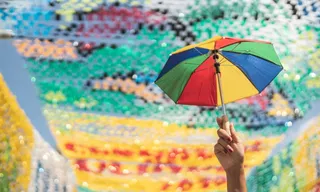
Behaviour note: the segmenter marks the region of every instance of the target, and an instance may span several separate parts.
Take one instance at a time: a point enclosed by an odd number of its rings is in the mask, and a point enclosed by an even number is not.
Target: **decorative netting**
[[[285,138],[286,131],[294,127],[296,121],[303,120],[315,101],[320,99],[320,3],[316,0],[174,0],[35,0],[31,1],[13,0],[0,1],[0,29],[10,29],[16,34],[13,44],[25,60],[24,68],[29,72],[31,81],[37,88],[46,118],[62,152],[73,164],[79,191],[158,191],[163,190],[224,191],[226,187],[226,179],[222,170],[212,152],[212,144],[216,139],[215,133],[216,127],[215,118],[221,115],[221,110],[217,108],[176,105],[153,83],[168,57],[170,53],[183,46],[202,41],[217,35],[253,39],[267,40],[273,43],[285,69],[261,94],[227,105],[227,113],[246,142],[246,172],[259,165],[248,178],[248,183],[252,183],[252,191],[282,191],[285,181],[293,174],[308,173],[304,164],[285,164],[292,161],[298,153],[292,153],[283,162],[283,168],[289,176],[270,167],[268,163],[282,158],[280,154],[263,163],[275,145]],[[289,191],[303,191],[308,182],[300,181],[302,177],[292,177]],[[291,146],[304,155],[297,139]],[[11,136],[0,135],[5,138],[16,138],[17,133],[13,132]],[[299,171],[290,171],[295,165]],[[308,167],[314,171],[318,165]],[[26,184],[20,184],[16,187],[24,188]],[[31,186],[36,187],[38,184],[32,182]],[[0,107],[6,108],[5,101]],[[317,181],[319,175],[311,179]],[[272,182],[262,178],[271,178]]]
[[[24,113],[22,109],[20,109],[15,97],[11,93],[0,73],[0,124],[1,132],[0,137],[1,141],[0,150],[1,148],[0,162],[0,192],[23,191],[60,191],[71,192],[75,187],[75,179],[70,164],[66,158],[62,156],[54,149],[48,145],[34,128]]]

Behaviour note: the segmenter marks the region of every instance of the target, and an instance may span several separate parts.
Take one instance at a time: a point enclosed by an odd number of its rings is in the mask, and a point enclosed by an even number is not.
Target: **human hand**
[[[236,132],[232,123],[229,123],[227,116],[223,116],[221,117],[216,119],[219,126],[217,133],[219,137],[218,141],[217,142],[214,147],[214,151],[221,165],[227,173],[230,172],[238,171],[243,168],[244,156],[244,147],[239,138]]]

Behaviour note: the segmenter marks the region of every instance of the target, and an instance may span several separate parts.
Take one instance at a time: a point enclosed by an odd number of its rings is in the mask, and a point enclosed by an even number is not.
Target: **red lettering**
[[[154,169],[153,171],[156,172],[162,172],[162,168],[165,166],[161,164],[157,164]]]
[[[175,173],[179,173],[181,171],[182,167],[180,166],[175,165],[171,165],[169,166],[172,172]]]
[[[179,185],[179,187],[182,191],[186,191],[192,188],[192,184],[193,186],[192,182],[186,179],[185,179],[181,181]]]
[[[133,152],[129,151],[130,150],[125,150],[124,153],[124,155],[128,157],[133,155]]]
[[[106,163],[101,161],[99,165],[99,168],[97,172],[96,170],[96,173],[100,173],[105,170],[106,166]]]
[[[98,150],[96,148],[92,147],[89,148],[89,149],[91,153],[97,154],[98,152]]]
[[[261,145],[261,141],[255,141],[254,145],[259,146]]]
[[[163,186],[161,190],[163,191],[168,189],[171,185],[169,182],[166,182]]]
[[[148,165],[148,163],[143,163],[145,164],[139,164],[138,167],[138,173],[142,175],[142,174],[146,173]]]
[[[194,166],[192,166],[188,168],[188,172],[189,171],[193,172],[198,171],[198,168]]]
[[[204,178],[200,180],[201,183],[203,188],[208,188],[210,184],[211,180],[210,178]]]
[[[252,147],[252,151],[259,151],[260,149],[261,142],[259,141],[255,141],[255,142]]]
[[[128,150],[123,150],[119,149],[115,148],[117,149],[113,149],[113,153],[116,155],[124,156],[128,157],[133,155],[133,152],[132,152]]]
[[[170,163],[174,163],[177,156],[178,156],[182,159],[180,160],[187,160],[189,157],[189,155],[186,149],[175,149],[175,148],[171,150],[168,154],[168,161],[166,162]]]
[[[183,160],[187,160],[189,157],[189,155],[187,151],[185,150],[187,149],[183,149],[182,155],[183,154],[181,158]]]
[[[172,151],[168,153],[168,163],[174,163],[177,153],[174,148]]]
[[[114,162],[110,164],[108,168],[109,168],[110,172],[117,174],[121,174],[121,166],[118,162]]]
[[[208,153],[205,149],[198,149],[196,150],[197,152],[197,156],[200,157],[205,160],[206,159],[212,158],[213,157],[212,153]]]
[[[141,156],[150,156],[150,153],[146,150],[141,150],[139,154]]]
[[[163,152],[161,151],[159,152],[158,153],[155,157],[157,163],[160,163],[161,161],[162,155],[163,157]]]
[[[214,182],[216,185],[220,185],[226,183],[226,178],[224,177],[220,177],[222,176],[218,177],[214,180]]]
[[[212,166],[209,166],[202,168],[202,170],[209,170],[213,168]]]
[[[99,162],[99,166],[97,170],[93,170],[89,169],[89,166],[88,168],[87,163],[88,161],[84,159],[80,159],[76,160],[76,165],[77,165],[79,170],[82,171],[97,173],[101,173],[106,167],[106,166],[105,162],[101,161]]]
[[[75,151],[74,144],[72,143],[66,143],[65,146],[66,149],[69,150],[76,152]]]
[[[85,171],[89,172],[90,171],[88,167],[87,166],[87,162],[86,164],[87,160],[83,159],[77,159],[75,164],[77,165],[79,170],[81,171]]]
[[[103,153],[104,155],[108,155],[110,153],[106,150],[104,150]]]
[[[198,149],[196,150],[197,152],[197,156],[203,158],[201,159],[206,159],[206,157],[207,157],[204,149]]]

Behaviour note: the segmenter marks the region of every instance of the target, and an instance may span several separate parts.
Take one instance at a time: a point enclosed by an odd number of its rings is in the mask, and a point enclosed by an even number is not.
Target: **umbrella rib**
[[[260,54],[256,52],[251,50],[249,51],[253,53],[254,53],[254,54],[249,53],[249,52],[246,53],[242,53],[247,51],[245,50],[237,50],[240,52],[236,52],[234,53],[245,54],[252,55],[258,57],[260,57],[258,55]],[[226,51],[228,52],[232,52],[235,50],[233,49],[230,51]],[[264,59],[267,61],[270,61],[268,60]],[[257,55],[253,55],[255,54],[256,54]],[[272,62],[271,60],[270,62]]]
[[[209,67],[196,71],[194,71],[194,73],[208,69],[210,68]]]
[[[240,42],[230,51],[232,51],[239,46],[242,42]],[[227,59],[224,57],[223,57],[220,63],[224,62],[223,61],[223,59]]]
[[[194,65],[198,65],[200,64],[194,63],[182,63],[185,64]],[[224,66],[235,66],[233,65],[221,65]],[[221,64],[226,61],[228,60],[226,60],[221,63],[219,64]]]
[[[209,67],[205,68],[204,68],[200,70],[195,71],[193,72],[197,72],[205,70],[211,68]],[[230,66],[231,67],[235,65],[222,65],[225,66]]]
[[[267,60],[269,59],[264,58],[261,56],[259,56],[258,53],[253,51],[251,51],[249,52],[247,53],[239,53],[237,54],[241,54],[253,56],[261,59],[271,63],[271,64],[282,67],[283,68],[282,64],[280,62],[280,65],[277,64],[273,61]],[[236,52],[232,52],[230,53],[234,53]],[[227,51],[225,52],[230,52],[228,51]],[[256,53],[254,54],[251,54],[253,53]],[[254,55],[256,54],[258,54],[257,55]],[[241,51],[243,51],[242,49]],[[253,52],[251,53],[250,52],[251,52]]]
[[[221,63],[221,66],[228,66],[233,67],[235,65],[222,65]]]
[[[194,49],[199,53],[201,54],[199,55],[204,55],[205,53],[204,54],[199,51],[195,46]]]
[[[192,63],[182,63],[185,64],[198,65],[200,64]]]
[[[260,91],[259,90],[248,76],[240,67],[235,64],[233,65],[240,70],[246,77],[252,85],[253,87],[257,89],[260,94]],[[232,63],[229,59],[225,58],[227,62],[228,60],[231,64]]]
[[[229,61],[226,59],[225,60],[220,62],[221,65],[225,62]],[[224,64],[224,66],[225,66],[225,65]],[[230,64],[230,66],[231,66],[231,65]]]

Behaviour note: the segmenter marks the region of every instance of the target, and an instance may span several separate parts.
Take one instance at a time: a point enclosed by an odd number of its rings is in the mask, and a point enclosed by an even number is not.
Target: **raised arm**
[[[214,147],[214,151],[221,165],[224,169],[226,173],[227,181],[228,192],[247,192],[245,176],[244,169],[244,147],[239,138],[236,132],[232,123],[229,123],[228,118],[224,116],[220,118],[217,118],[217,122],[219,126],[218,133],[219,138],[217,142]]]

